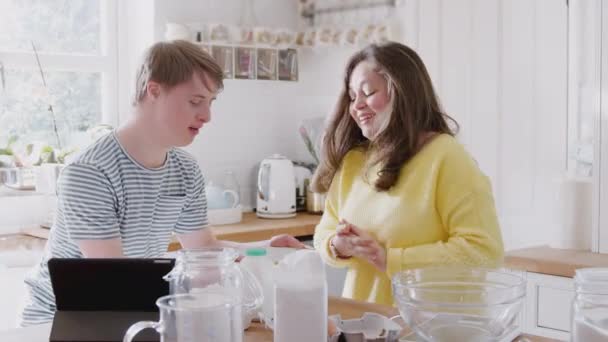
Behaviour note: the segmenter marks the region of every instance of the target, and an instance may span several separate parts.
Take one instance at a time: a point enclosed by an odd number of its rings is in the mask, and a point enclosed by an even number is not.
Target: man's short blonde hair
[[[160,42],[155,44],[148,49],[143,57],[143,61],[136,75],[136,89],[134,103],[135,105],[144,99],[149,81],[154,81],[169,89],[184,82],[190,81],[195,73],[199,75],[203,82],[212,81],[220,91],[223,87],[223,73],[221,68],[210,55],[194,44],[190,42],[182,40],[174,40],[176,41]]]

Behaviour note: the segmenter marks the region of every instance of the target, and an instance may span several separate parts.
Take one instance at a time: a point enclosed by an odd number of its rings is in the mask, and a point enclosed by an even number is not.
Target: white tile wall
[[[511,1],[489,0],[413,0],[405,2],[406,17],[419,16],[409,27],[406,38],[419,53],[425,62],[446,111],[461,123],[460,138],[492,181],[504,238],[507,249],[537,244],[561,244],[557,207],[558,180],[564,176],[566,163],[567,94],[567,7],[565,1],[543,0],[515,0]]]
[[[212,121],[187,150],[196,156],[205,175],[215,182],[221,181],[223,172],[227,169],[233,170],[241,187],[241,196],[245,207],[255,206],[255,190],[258,164],[264,158],[274,153],[280,153],[293,160],[311,161],[299,136],[298,125],[302,119],[326,115],[333,108],[341,83],[343,68],[348,57],[354,50],[350,48],[333,48],[322,50],[299,50],[299,82],[291,82],[236,80],[226,80],[224,90],[219,96],[212,109]],[[165,21],[186,22],[220,22],[237,25],[241,16],[242,3],[237,0],[219,2],[210,0],[204,1],[181,1],[179,7],[173,2],[157,0],[155,12],[155,39],[163,39]],[[261,26],[297,28],[297,1],[279,1],[261,0],[255,2],[255,14]]]

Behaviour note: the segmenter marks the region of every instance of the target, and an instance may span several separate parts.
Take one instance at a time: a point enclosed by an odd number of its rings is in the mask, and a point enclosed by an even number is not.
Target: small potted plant
[[[32,170],[23,168],[19,161],[19,159],[16,155],[14,149],[14,145],[18,138],[17,136],[10,136],[5,147],[0,148],[0,184],[3,184],[11,188],[20,190],[27,189],[33,189],[33,174]]]
[[[2,183],[8,187],[17,190],[32,190],[37,189],[39,181],[38,180],[41,169],[57,168],[64,163],[66,157],[76,149],[58,150],[47,144],[39,142],[20,145],[15,143],[18,138],[12,137],[6,147],[0,149],[0,168],[2,176]]]
[[[321,138],[324,122],[324,117],[304,120],[299,127],[299,132],[308,151],[312,159],[312,163],[297,163],[301,166],[308,167],[312,174],[314,174],[316,168],[319,164],[320,160],[320,150]],[[306,210],[310,213],[320,214],[324,211],[325,194],[315,193],[310,190],[309,181],[305,183],[306,201]]]

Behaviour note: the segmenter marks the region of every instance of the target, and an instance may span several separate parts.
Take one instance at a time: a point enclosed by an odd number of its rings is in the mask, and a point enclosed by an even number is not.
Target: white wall
[[[240,184],[244,205],[250,207],[255,206],[255,192],[257,165],[264,158],[274,153],[280,153],[294,160],[310,160],[303,146],[297,130],[299,122],[304,118],[324,116],[333,106],[341,79],[343,62],[353,50],[337,51],[328,50],[301,50],[299,54],[299,82],[248,80],[226,80],[224,90],[213,105],[211,123],[202,130],[200,135],[187,150],[196,156],[205,175],[212,180],[221,181],[223,171],[229,169],[234,171]],[[197,22],[238,24],[242,14],[243,0],[217,1],[176,1],[156,0],[155,5],[154,31],[156,40],[163,40],[165,22],[193,23]],[[259,26],[298,28],[297,1],[256,0],[254,9]]]
[[[397,10],[398,16],[406,21],[402,41],[418,50],[428,67],[446,111],[459,121],[462,129],[459,138],[469,149],[493,182],[506,246],[510,248],[547,243],[568,248],[569,233],[560,231],[558,204],[558,191],[566,166],[567,98],[567,8],[565,2],[551,0],[517,1],[483,0],[410,0]],[[339,88],[344,64],[353,50],[344,47],[300,51],[300,81],[295,84],[268,83],[268,88],[256,87],[260,82],[233,81],[227,84],[225,93],[215,109],[217,114],[214,122],[192,148],[201,159],[201,165],[212,176],[224,167],[245,167],[241,176],[246,189],[252,190],[254,183],[255,163],[275,149],[293,158],[306,157],[296,133],[296,126],[302,118],[326,114],[331,111]],[[214,152],[216,146],[225,144],[225,134],[233,138],[221,152]],[[254,130],[258,140],[245,144],[237,137],[251,137]]]
[[[492,180],[507,249],[546,243],[567,247],[570,232],[560,231],[556,194],[566,166],[566,83],[567,12],[564,0],[408,0],[395,11],[402,27],[401,40],[418,51],[427,65],[446,110],[460,122],[462,129],[459,138],[469,149]],[[333,108],[341,82],[344,64],[355,49],[349,48],[300,49],[299,82],[227,80],[225,89],[214,105],[212,121],[188,150],[197,157],[204,172],[212,180],[221,180],[222,171],[231,168],[237,175],[245,205],[254,206],[255,175],[259,161],[272,153],[281,153],[294,160],[310,160],[296,130],[301,119],[329,114]],[[165,22],[220,22],[238,24],[242,1],[187,0],[181,1],[156,0],[151,7],[150,2],[137,0],[124,5],[127,29],[121,31],[119,57],[124,63],[118,68],[121,76],[120,121],[128,115],[134,70],[145,47],[163,38]],[[297,28],[297,1],[256,0],[255,14],[261,26]]]
[[[573,236],[580,233],[574,230],[563,230],[559,192],[565,175],[567,160],[567,9],[566,1],[546,0],[407,0],[395,12],[401,26],[400,41],[416,49],[427,65],[437,91],[447,113],[457,119],[462,127],[458,138],[469,150],[492,181],[505,242],[507,249],[543,244],[567,248],[572,247]],[[302,87],[314,89],[319,95],[310,102],[331,106],[333,99],[321,97],[320,93],[336,94],[340,79],[334,81],[329,77],[341,77],[343,66],[350,52],[333,49],[320,59],[313,55],[301,66],[313,74],[318,71],[318,83],[311,87],[310,80],[301,82]]]
[[[409,40],[425,61],[447,112],[455,117],[462,126],[459,138],[468,148],[492,180],[507,248],[549,243],[555,246],[567,246],[568,233],[560,231],[557,193],[566,168],[567,86],[567,9],[565,1],[545,0],[457,0],[411,0],[406,2],[405,11],[419,17],[410,27]]]
[[[461,125],[460,139],[469,149],[493,183],[506,246],[510,248],[546,243],[567,248],[569,233],[560,231],[557,203],[557,191],[566,166],[567,52],[567,9],[564,1],[546,0],[457,0],[407,0],[395,12],[402,28],[400,40],[416,49],[426,63],[445,108]],[[297,160],[307,160],[308,156],[297,133],[297,126],[301,119],[325,115],[332,110],[340,87],[345,62],[356,49],[333,47],[300,50],[300,79],[296,83],[267,81],[227,80],[225,89],[214,106],[212,121],[189,149],[199,159],[202,170],[212,179],[220,180],[223,169],[233,169],[240,183],[245,204],[255,205],[254,196],[255,177],[258,162],[267,155],[278,152]],[[210,0],[173,2],[156,0],[154,14],[154,40],[162,40],[165,22],[220,22],[237,25],[241,16],[242,2],[235,0],[220,2]],[[259,26],[297,28],[296,1],[257,0],[254,4]]]

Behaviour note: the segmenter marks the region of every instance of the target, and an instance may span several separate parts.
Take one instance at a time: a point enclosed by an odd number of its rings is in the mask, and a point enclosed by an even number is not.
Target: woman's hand
[[[340,234],[340,231],[344,229],[344,225],[341,220],[339,225],[336,230],[337,234],[331,239],[330,243],[333,249],[333,252],[337,258],[349,258],[355,255],[354,254],[353,236],[346,234]]]
[[[287,247],[301,249],[306,248],[306,245],[305,245],[294,237],[290,235],[286,234],[280,234],[282,235],[273,236],[269,241],[270,248],[271,247]]]
[[[343,257],[355,256],[367,261],[381,271],[386,272],[386,254],[385,250],[369,233],[342,219],[337,229],[337,234],[332,240],[334,247],[339,255]]]

